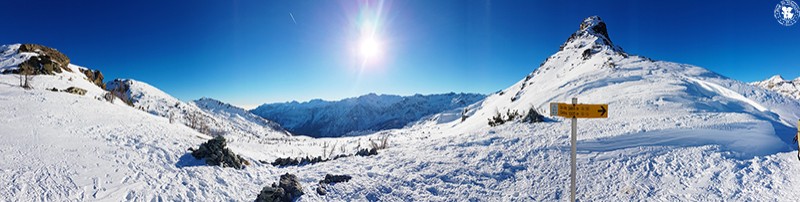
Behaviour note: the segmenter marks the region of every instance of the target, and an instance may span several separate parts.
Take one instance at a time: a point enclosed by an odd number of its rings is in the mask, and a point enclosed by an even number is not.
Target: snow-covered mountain
[[[157,116],[168,118],[172,121],[184,124],[213,135],[231,135],[229,139],[236,137],[246,137],[253,140],[268,138],[279,138],[292,135],[273,122],[252,114],[240,108],[208,98],[204,98],[188,103],[183,102],[156,88],[146,83],[130,79],[116,79],[106,84],[108,90],[127,101],[134,107]]]
[[[793,80],[785,80],[781,75],[775,75],[763,81],[753,82],[750,84],[778,92],[782,94],[796,99],[800,99],[800,77]]]
[[[515,120],[493,127],[486,124],[491,116],[514,110],[524,114],[532,107],[547,115],[549,102],[567,102],[575,96],[582,103],[609,103],[608,119],[582,119],[578,120],[577,199],[583,201],[791,201],[800,198],[799,162],[791,138],[796,131],[795,123],[800,115],[800,102],[778,93],[725,77],[699,67],[630,55],[611,42],[605,23],[598,16],[586,19],[560,49],[532,72],[513,85],[461,109],[430,115],[408,127],[381,131],[363,136],[328,138],[286,137],[278,141],[251,142],[230,141],[231,150],[253,163],[243,170],[197,165],[185,149],[211,138],[181,124],[171,124],[169,119],[150,114],[170,114],[172,101],[169,97],[152,98],[157,93],[128,93],[130,98],[142,99],[140,107],[148,112],[91,97],[48,91],[38,85],[50,83],[72,85],[58,75],[43,75],[35,79],[33,91],[18,87],[16,75],[0,74],[0,148],[6,159],[0,165],[0,194],[13,201],[86,201],[97,200],[120,201],[252,201],[263,186],[268,186],[285,173],[295,174],[306,193],[298,201],[561,201],[569,197],[569,121],[558,117],[539,123],[525,123]],[[274,167],[258,160],[271,161],[278,157],[319,156],[333,144],[337,153],[349,153],[377,137],[389,137],[389,147],[374,156],[345,158],[299,167]],[[185,104],[217,112],[222,116],[249,119],[242,111],[208,99]],[[353,176],[351,181],[329,185],[326,196],[313,192],[325,174],[345,174]],[[129,89],[146,88],[131,81]],[[92,83],[87,80],[74,79],[70,82]]]
[[[250,111],[253,113],[270,120],[274,120],[290,131],[296,134],[308,135],[314,137],[336,137],[371,132],[388,129],[400,128],[425,116],[466,106],[483,99],[485,95],[462,93],[449,93],[443,94],[405,96],[368,94],[363,96],[336,101],[325,101],[317,99],[301,103],[295,101],[283,103],[265,104]]]
[[[777,93],[734,80],[696,66],[655,60],[640,56],[630,55],[611,42],[604,22],[597,17],[591,17],[582,22],[579,30],[566,41],[558,52],[548,58],[534,71],[512,86],[468,108],[469,118],[463,122],[457,121],[449,124],[466,132],[487,127],[486,120],[500,112],[512,111],[527,112],[531,107],[548,114],[550,102],[570,102],[570,98],[577,97],[580,103],[609,103],[609,119],[582,121],[581,127],[593,129],[583,133],[579,139],[588,140],[601,140],[611,142],[615,140],[641,140],[628,144],[666,144],[713,143],[721,145],[738,154],[748,156],[768,154],[791,149],[790,142],[796,131],[795,123],[800,117],[800,105],[797,100],[781,96]]]

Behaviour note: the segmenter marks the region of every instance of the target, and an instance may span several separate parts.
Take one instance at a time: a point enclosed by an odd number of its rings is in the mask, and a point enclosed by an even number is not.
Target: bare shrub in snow
[[[194,112],[190,112],[186,113],[185,117],[188,122],[188,126],[203,134],[209,134],[211,133],[210,129],[207,124],[206,124],[202,113],[195,111]]]
[[[492,127],[504,124],[505,122],[505,120],[499,112],[497,112],[496,115],[491,118],[489,118],[488,123],[488,125]]]
[[[20,68],[18,71],[19,82],[20,87],[21,87],[25,89],[32,89],[31,82],[33,79],[35,75],[35,71],[31,68]]]
[[[374,140],[370,139],[370,146],[374,149],[379,150],[386,149],[388,146],[388,135],[384,135],[380,137],[377,142]]]
[[[539,122],[544,122],[544,117],[537,112],[534,108],[530,108],[528,112],[525,116],[521,115],[517,110],[507,110],[506,114],[504,115],[498,112],[493,117],[488,119],[488,125],[492,127],[498,126],[503,124],[509,122],[522,118],[522,121],[530,123]]]

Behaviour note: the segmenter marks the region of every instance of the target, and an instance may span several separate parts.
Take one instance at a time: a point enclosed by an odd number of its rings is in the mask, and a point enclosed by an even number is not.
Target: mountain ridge
[[[779,93],[796,99],[800,99],[800,77],[796,78],[792,80],[786,80],[780,75],[775,75],[763,81],[750,82],[750,84],[766,89],[774,91]]]
[[[410,96],[386,95],[379,95],[372,93],[356,97],[335,101],[327,101],[316,99],[304,102],[290,102],[265,104],[249,111],[260,116],[275,121],[288,130],[296,134],[302,134],[314,137],[333,137],[367,133],[382,130],[402,127],[425,116],[460,107],[473,103],[485,96],[478,94],[452,93],[424,95],[418,94]]]

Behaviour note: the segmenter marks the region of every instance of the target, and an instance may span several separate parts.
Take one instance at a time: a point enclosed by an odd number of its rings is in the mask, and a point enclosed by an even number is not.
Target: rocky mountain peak
[[[565,43],[561,45],[560,50],[563,51],[564,49],[575,48],[582,48],[590,44],[593,48],[599,47],[606,46],[618,52],[622,52],[621,48],[613,44],[608,34],[606,23],[598,16],[591,16],[584,19],[580,25],[578,30],[569,37]]]

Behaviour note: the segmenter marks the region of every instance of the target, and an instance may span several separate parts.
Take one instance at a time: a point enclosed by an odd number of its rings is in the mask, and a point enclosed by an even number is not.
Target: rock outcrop
[[[21,44],[17,52],[26,52],[35,53],[38,55],[32,57],[19,65],[20,71],[32,70],[36,74],[45,74],[52,75],[56,73],[60,73],[65,70],[68,71],[73,71],[67,67],[71,60],[65,55],[55,49],[41,45],[35,44]]]
[[[78,95],[85,95],[87,91],[87,90],[81,88],[75,87],[69,87],[66,89],[62,91],[65,92]]]
[[[564,44],[562,44],[559,50],[562,51],[568,48],[573,48],[582,49],[587,46],[591,46],[590,52],[585,52],[583,55],[584,59],[597,51],[604,46],[614,50],[620,53],[624,53],[621,47],[615,46],[612,42],[608,34],[606,23],[598,16],[590,16],[583,21],[576,32],[571,35]],[[593,42],[586,43],[584,40],[579,41],[578,39],[586,39]]]
[[[99,87],[103,89],[105,89],[106,86],[104,82],[103,81],[104,77],[102,73],[98,70],[83,69],[79,70],[85,75],[86,75],[87,79],[88,80],[92,82]]]

